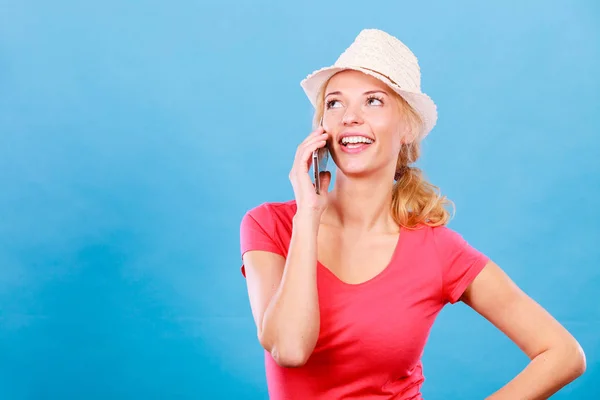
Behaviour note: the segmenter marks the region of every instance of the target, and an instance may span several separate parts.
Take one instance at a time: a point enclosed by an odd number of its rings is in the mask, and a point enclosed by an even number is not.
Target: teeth
[[[344,144],[364,143],[369,144],[373,143],[373,140],[370,139],[362,136],[351,136],[347,137],[344,137],[341,142]]]

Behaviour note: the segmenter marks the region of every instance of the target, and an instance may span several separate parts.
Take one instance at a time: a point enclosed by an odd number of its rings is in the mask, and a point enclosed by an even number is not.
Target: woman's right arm
[[[313,150],[325,144],[321,129],[311,134],[299,147],[290,177],[296,195],[297,211],[293,219],[293,229],[286,259],[280,255],[264,251],[249,251],[244,254],[244,262],[250,303],[261,345],[268,351],[279,365],[286,367],[297,367],[305,364],[315,347],[319,333],[320,320],[317,287],[317,237],[321,215],[326,206],[330,173],[324,174],[322,181],[324,189],[320,195],[316,195],[312,182],[308,174],[310,158]]]
[[[316,235],[319,225],[313,218],[296,215],[287,258],[273,253],[261,251],[249,251],[244,256],[244,260],[249,297],[260,343],[272,356],[279,365],[286,367],[296,367],[304,364],[314,349],[319,333],[319,311],[316,280]]]

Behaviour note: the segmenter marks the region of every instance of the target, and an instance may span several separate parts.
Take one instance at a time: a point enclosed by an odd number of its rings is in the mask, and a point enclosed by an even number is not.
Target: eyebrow
[[[365,95],[377,93],[388,94],[386,91],[380,90],[371,90],[363,93],[363,95]],[[327,97],[333,95],[339,95],[343,94],[339,91],[329,92],[325,97]]]

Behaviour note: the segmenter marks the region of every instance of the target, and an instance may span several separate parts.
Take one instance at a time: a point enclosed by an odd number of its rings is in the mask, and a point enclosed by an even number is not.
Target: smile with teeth
[[[343,138],[342,137],[341,144],[343,145],[350,148],[358,147],[362,145],[363,144],[372,144],[373,142],[374,141],[366,137],[360,136],[348,136]]]

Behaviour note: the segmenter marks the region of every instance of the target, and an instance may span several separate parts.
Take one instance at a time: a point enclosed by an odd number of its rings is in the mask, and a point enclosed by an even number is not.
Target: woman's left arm
[[[490,261],[469,286],[461,298],[464,303],[468,305],[488,320],[510,338],[531,360],[527,367],[503,387],[486,400],[511,400],[518,399],[529,400],[546,399],[584,373],[586,365],[584,352],[575,338],[543,308],[520,289],[496,263]]]

